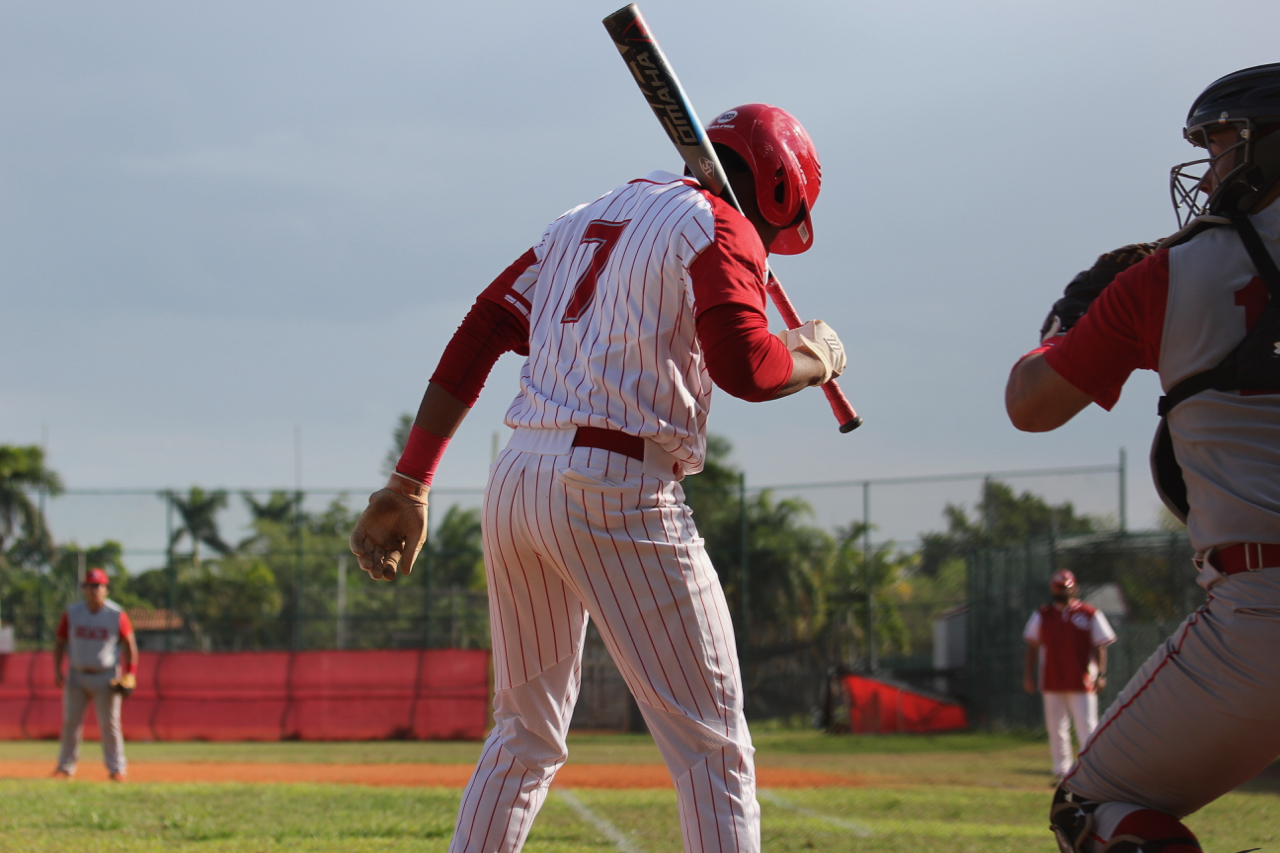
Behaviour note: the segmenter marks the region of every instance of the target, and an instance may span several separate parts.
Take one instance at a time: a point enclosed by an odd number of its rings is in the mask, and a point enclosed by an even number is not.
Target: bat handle
[[[820,386],[821,387],[838,422],[840,433],[848,433],[858,428],[863,422],[834,379]],[[803,325],[797,311],[777,279],[770,269],[766,286],[767,292],[787,327],[793,329]]]

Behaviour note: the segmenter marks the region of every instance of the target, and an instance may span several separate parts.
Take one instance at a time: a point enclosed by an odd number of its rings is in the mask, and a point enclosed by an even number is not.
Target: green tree
[[[199,546],[202,542],[218,553],[224,555],[231,554],[235,549],[221,538],[216,518],[217,513],[226,508],[229,498],[225,489],[206,492],[198,486],[193,486],[185,497],[171,492],[168,497],[179,515],[181,523],[174,531],[168,543],[171,559],[178,544],[184,537],[189,539],[191,544],[191,566],[197,574],[200,570]]]
[[[982,492],[972,520],[964,507],[948,503],[943,510],[949,529],[944,533],[927,533],[922,535],[920,571],[929,576],[935,576],[948,560],[960,558],[967,549],[1005,546],[1021,543],[1031,538],[1068,536],[1095,532],[1099,527],[1098,520],[1086,515],[1078,515],[1070,502],[1051,506],[1041,497],[1030,492],[1017,495],[1011,487],[998,481],[988,479],[983,482]]]
[[[37,446],[22,446],[0,445],[0,559],[16,564],[32,564],[45,563],[52,559],[55,550],[53,540],[37,501],[32,501],[31,492],[41,490],[50,495],[60,494],[63,487],[59,474],[46,467],[43,449]]]
[[[430,573],[424,580],[434,589],[456,588],[466,590],[480,591],[486,588],[481,530],[480,510],[474,508],[465,509],[453,504],[445,513],[443,519],[432,533],[417,562],[417,568]]]

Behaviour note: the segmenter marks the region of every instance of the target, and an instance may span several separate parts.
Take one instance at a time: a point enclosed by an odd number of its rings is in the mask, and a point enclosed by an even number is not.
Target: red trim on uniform
[[[1133,694],[1128,701],[1108,713],[1108,719],[1096,730],[1077,757],[1077,761],[1071,770],[1063,779],[1064,783],[1072,777],[1080,766],[1084,755],[1100,740],[1102,733],[1112,725],[1127,708],[1131,706],[1146,689],[1152,684],[1159,673],[1173,658],[1181,653],[1182,646],[1192,628],[1199,622],[1200,618],[1208,609],[1208,604],[1202,606],[1188,618],[1176,643],[1147,679]]]
[[[1061,342],[1043,356],[1050,367],[1067,381],[1107,410],[1111,410],[1119,398],[1121,388],[1135,369],[1158,369],[1169,286],[1169,250],[1162,249],[1123,272],[1095,299],[1084,316],[1070,329]]]
[[[119,637],[123,639],[130,637],[133,633],[133,627],[126,612],[121,611],[119,619]]]
[[[420,481],[426,486],[430,486],[436,469],[449,442],[448,438],[438,436],[423,429],[415,424],[411,429],[404,450],[395,470],[400,473]]]
[[[56,638],[65,642],[69,640],[69,624],[67,615],[64,611],[55,633]]]

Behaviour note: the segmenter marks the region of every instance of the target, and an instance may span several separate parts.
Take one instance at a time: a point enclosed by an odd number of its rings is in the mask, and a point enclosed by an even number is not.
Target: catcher
[[[53,658],[55,685],[64,689],[63,709],[64,714],[58,763],[53,775],[62,778],[72,777],[76,770],[82,736],[84,714],[89,700],[94,702],[101,733],[104,762],[112,781],[124,782],[127,772],[121,722],[122,699],[131,694],[136,685],[138,653],[135,635],[128,616],[118,604],[107,599],[108,576],[100,567],[88,570],[82,586],[84,599],[68,606],[57,629]],[[66,678],[62,672],[62,663],[69,650],[69,663]]]

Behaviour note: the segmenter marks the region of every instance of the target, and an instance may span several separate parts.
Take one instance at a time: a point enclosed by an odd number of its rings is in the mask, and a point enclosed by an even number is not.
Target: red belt
[[[1222,574],[1227,575],[1273,567],[1280,567],[1280,544],[1264,543],[1240,543],[1214,550],[1210,557],[1212,563]]]
[[[644,439],[619,431],[588,427],[578,427],[573,442],[573,446],[601,449],[616,452],[639,461],[644,461]]]

